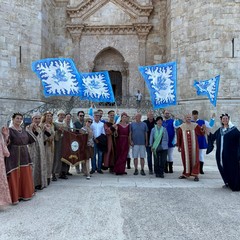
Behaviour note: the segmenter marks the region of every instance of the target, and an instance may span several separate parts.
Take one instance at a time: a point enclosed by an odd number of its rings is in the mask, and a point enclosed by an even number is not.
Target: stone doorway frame
[[[93,72],[98,71],[102,71],[104,70],[109,72],[113,71],[114,72],[119,72],[121,75],[121,92],[120,96],[115,96],[123,98],[127,96],[129,96],[129,77],[128,64],[125,60],[122,54],[116,49],[111,47],[108,47],[103,49],[96,55],[92,64],[91,63],[92,67],[91,71]],[[118,61],[114,62],[114,59],[111,60],[113,60],[111,65],[107,64],[108,65],[104,64],[102,66],[98,64],[98,61],[104,60],[104,54],[106,54],[109,50],[111,54],[112,51],[113,55],[114,55],[118,57]],[[119,59],[123,59],[122,60],[119,64]]]
[[[76,6],[68,5],[66,10],[68,17],[68,21],[65,28],[69,31],[73,41],[73,57],[76,63],[80,63],[80,50],[81,40],[83,36],[104,36],[110,38],[111,36],[126,35],[131,35],[135,36],[138,40],[138,61],[136,65],[141,66],[145,65],[146,61],[146,45],[147,37],[152,27],[149,21],[149,17],[153,9],[151,0],[148,5],[141,5],[138,3],[131,0],[87,0]],[[85,20],[88,18],[101,8],[109,2],[111,2],[122,9],[131,17],[132,21],[130,24],[106,25],[94,25],[85,24]],[[138,87],[142,88],[144,95],[146,94],[145,83],[140,82],[140,75],[133,77],[137,80],[139,80],[140,86]],[[88,70],[93,69],[92,60],[86,64],[88,64],[88,69],[84,69],[84,71]],[[129,86],[129,80],[128,83],[127,89],[125,92],[128,96],[130,95]],[[126,69],[126,78],[129,75]],[[133,69],[133,67],[129,66],[129,69]],[[135,65],[134,69],[138,68]],[[124,74],[122,74],[124,79]]]

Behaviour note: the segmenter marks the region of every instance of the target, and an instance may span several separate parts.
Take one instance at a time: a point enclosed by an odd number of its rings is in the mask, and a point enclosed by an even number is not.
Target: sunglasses
[[[92,124],[94,122],[91,121],[87,121],[87,122]]]
[[[79,115],[79,117],[84,117],[84,115]]]

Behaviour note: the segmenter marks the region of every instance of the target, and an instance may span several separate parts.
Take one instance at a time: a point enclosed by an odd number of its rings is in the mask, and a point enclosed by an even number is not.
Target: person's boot
[[[51,179],[49,178],[47,178],[47,185],[50,185]]]
[[[55,174],[52,174],[52,181],[57,181],[57,178]]]
[[[200,160],[200,174],[204,174],[203,169],[204,162],[201,162]]]
[[[131,159],[132,158],[127,158],[127,169],[131,169],[130,163]]]
[[[168,170],[168,162],[165,163],[164,172],[166,173],[170,172]]]
[[[59,177],[61,179],[65,179],[65,180],[69,178],[67,177],[65,172],[62,172]]]
[[[168,162],[169,166],[169,173],[173,173],[173,162]]]

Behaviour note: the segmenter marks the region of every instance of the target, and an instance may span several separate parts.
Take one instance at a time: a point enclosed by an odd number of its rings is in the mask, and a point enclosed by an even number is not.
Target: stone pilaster
[[[73,45],[73,58],[76,65],[79,70],[80,58],[80,44],[83,28],[84,30],[84,26],[82,25],[75,26],[71,25],[67,25],[67,28],[70,33],[71,37],[72,37]]]
[[[138,36],[139,48],[139,64],[140,66],[144,66],[146,63],[146,47],[147,37],[152,27],[152,25],[150,24],[134,24],[134,26]],[[139,81],[142,83],[140,87],[140,89],[144,89],[143,91],[143,95],[146,96],[146,86],[143,81]]]

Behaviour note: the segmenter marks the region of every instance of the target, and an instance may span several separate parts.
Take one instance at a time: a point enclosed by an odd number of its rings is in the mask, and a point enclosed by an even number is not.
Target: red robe
[[[181,154],[183,166],[184,169],[182,175],[187,177],[192,176],[196,176],[198,175],[200,170],[199,153],[199,149],[197,136],[205,135],[201,128],[198,124],[194,123],[186,124],[188,123],[183,123],[179,128],[177,134],[177,145],[181,150]]]
[[[105,124],[104,122],[104,127],[107,138],[107,152],[104,152],[104,166],[107,167],[113,168],[115,163],[115,142],[114,135],[115,129],[116,128],[112,127],[113,123],[107,122]]]
[[[117,133],[118,131],[118,136],[116,139],[116,160],[114,168],[114,172],[117,174],[123,174],[125,173],[125,169],[127,157],[129,150],[129,141],[130,125],[128,125],[125,127],[120,124],[118,124],[118,128]]]

